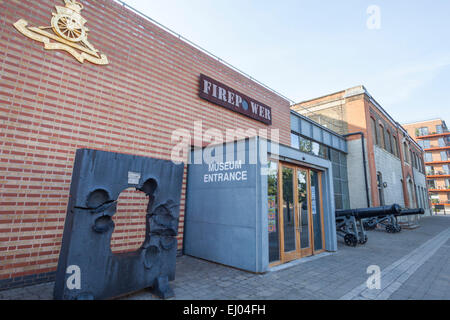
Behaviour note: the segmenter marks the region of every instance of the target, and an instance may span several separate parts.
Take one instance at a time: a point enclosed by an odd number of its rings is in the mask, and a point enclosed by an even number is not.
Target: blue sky
[[[400,123],[439,118],[450,121],[450,18],[450,0],[417,1],[314,0],[159,0],[124,0],[128,4],[182,35],[291,99],[298,102],[362,84],[366,87],[370,94]],[[380,29],[368,29],[367,20],[373,16],[366,11],[371,4],[380,8]]]

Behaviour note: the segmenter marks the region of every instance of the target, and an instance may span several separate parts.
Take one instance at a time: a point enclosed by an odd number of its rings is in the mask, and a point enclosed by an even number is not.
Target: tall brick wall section
[[[66,52],[44,50],[42,43],[26,38],[13,27],[13,23],[22,18],[27,20],[31,26],[49,26],[54,6],[65,4],[60,0],[18,1],[0,1],[0,285],[12,279],[46,279],[56,268],[63,230],[75,151],[79,148],[89,148],[158,158],[169,159],[172,147],[171,134],[175,129],[186,128],[192,132],[195,120],[203,120],[203,128],[241,128],[268,129],[266,125],[202,100],[198,98],[200,72],[205,74],[271,107],[273,112],[273,129],[280,129],[280,143],[290,145],[290,123],[289,102],[231,69],[111,0],[97,0],[81,1],[85,8],[81,13],[88,21],[89,41],[102,53],[107,55],[111,64],[107,66],[98,66],[86,62],[82,65]],[[124,219],[133,225],[132,234],[124,235],[119,233],[117,239],[131,239],[130,248],[134,246],[143,229],[138,225],[143,213],[138,213],[136,219],[129,217]],[[181,250],[186,190],[184,186],[182,195],[179,244]],[[128,246],[118,243],[117,251],[126,250]]]

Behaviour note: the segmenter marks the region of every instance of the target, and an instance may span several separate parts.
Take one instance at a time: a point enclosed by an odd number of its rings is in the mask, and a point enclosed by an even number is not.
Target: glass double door
[[[321,187],[321,173],[311,169],[298,167],[285,164],[280,164],[280,188],[279,192],[280,208],[279,222],[280,228],[280,257],[281,262],[286,262],[310,255],[323,250],[323,233]]]

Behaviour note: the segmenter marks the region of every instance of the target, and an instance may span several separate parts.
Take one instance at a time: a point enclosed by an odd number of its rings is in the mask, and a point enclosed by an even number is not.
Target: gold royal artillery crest
[[[63,50],[71,54],[81,63],[86,60],[99,65],[106,65],[109,63],[107,57],[96,50],[88,40],[88,34],[89,30],[85,25],[87,21],[80,14],[82,9],[84,8],[82,4],[74,0],[64,0],[66,7],[56,6],[56,11],[51,20],[51,26],[45,27],[28,27],[28,22],[22,18],[14,24],[15,28],[24,35],[34,40],[42,42],[46,50]],[[51,29],[53,33],[46,31]]]

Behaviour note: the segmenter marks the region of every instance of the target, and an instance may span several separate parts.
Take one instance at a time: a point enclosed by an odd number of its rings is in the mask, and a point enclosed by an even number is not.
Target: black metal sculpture
[[[174,281],[177,244],[176,238],[178,231],[179,211],[184,165],[176,165],[170,161],[85,149],[80,149],[76,154],[67,214],[54,291],[54,299],[106,299],[150,287],[156,295],[164,299],[174,296],[173,290],[169,286],[169,281]],[[119,254],[113,254],[110,247],[111,237],[114,230],[113,216],[116,212],[118,198],[121,192],[132,187],[148,195],[149,201],[147,208],[145,240],[140,249],[135,252]]]

